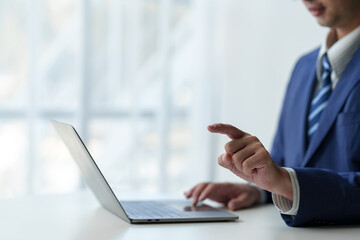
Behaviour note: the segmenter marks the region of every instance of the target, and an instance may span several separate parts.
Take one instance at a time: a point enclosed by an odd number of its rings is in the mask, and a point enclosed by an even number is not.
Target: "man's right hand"
[[[187,198],[193,198],[192,204],[195,205],[200,201],[202,201],[208,198],[214,201],[225,204],[230,210],[235,210],[252,206],[260,202],[261,198],[261,194],[260,190],[256,187],[251,185],[245,184],[221,183],[215,183],[208,182],[204,183],[201,183],[195,186],[188,191],[184,193]]]

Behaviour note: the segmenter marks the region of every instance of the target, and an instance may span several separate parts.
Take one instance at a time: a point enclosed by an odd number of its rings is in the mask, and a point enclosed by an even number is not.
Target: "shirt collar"
[[[330,37],[331,31],[327,36],[323,42],[320,49],[318,58],[317,63],[317,72],[318,80],[321,80],[321,75],[322,67],[321,60],[324,54],[327,53],[331,65],[336,78],[338,79],[340,78],[348,63],[351,60],[352,56],[360,45],[360,26],[336,42],[328,49],[327,44],[328,39]],[[331,81],[334,81],[333,77]]]

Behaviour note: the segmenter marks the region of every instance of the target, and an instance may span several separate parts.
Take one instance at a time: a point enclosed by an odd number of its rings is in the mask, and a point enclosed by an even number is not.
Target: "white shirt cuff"
[[[291,168],[283,168],[287,170],[290,176],[291,181],[293,190],[293,201],[290,200],[278,194],[272,193],[272,198],[275,206],[282,214],[295,216],[297,214],[299,206],[300,196],[300,189],[298,180],[296,174],[295,170]]]

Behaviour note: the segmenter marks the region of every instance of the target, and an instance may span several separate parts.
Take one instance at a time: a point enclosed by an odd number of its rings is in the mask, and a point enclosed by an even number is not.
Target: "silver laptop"
[[[128,223],[137,223],[186,222],[233,221],[238,219],[238,216],[225,211],[202,204],[196,206],[192,206],[190,201],[182,200],[176,201],[172,200],[168,201],[123,201],[117,198],[120,194],[115,195],[113,191],[84,144],[74,127],[70,125],[56,121],[51,121],[58,134],[61,138],[79,167],[82,174],[86,182],[102,206]]]

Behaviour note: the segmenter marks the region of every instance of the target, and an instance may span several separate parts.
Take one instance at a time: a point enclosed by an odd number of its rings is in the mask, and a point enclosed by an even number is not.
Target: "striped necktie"
[[[332,91],[331,74],[332,70],[327,54],[325,54],[322,59],[322,74],[321,76],[322,84],[320,88],[317,92],[311,103],[308,119],[308,129],[307,133],[308,139],[308,143],[310,142],[311,138],[318,128],[319,124],[320,117],[327,104]]]

